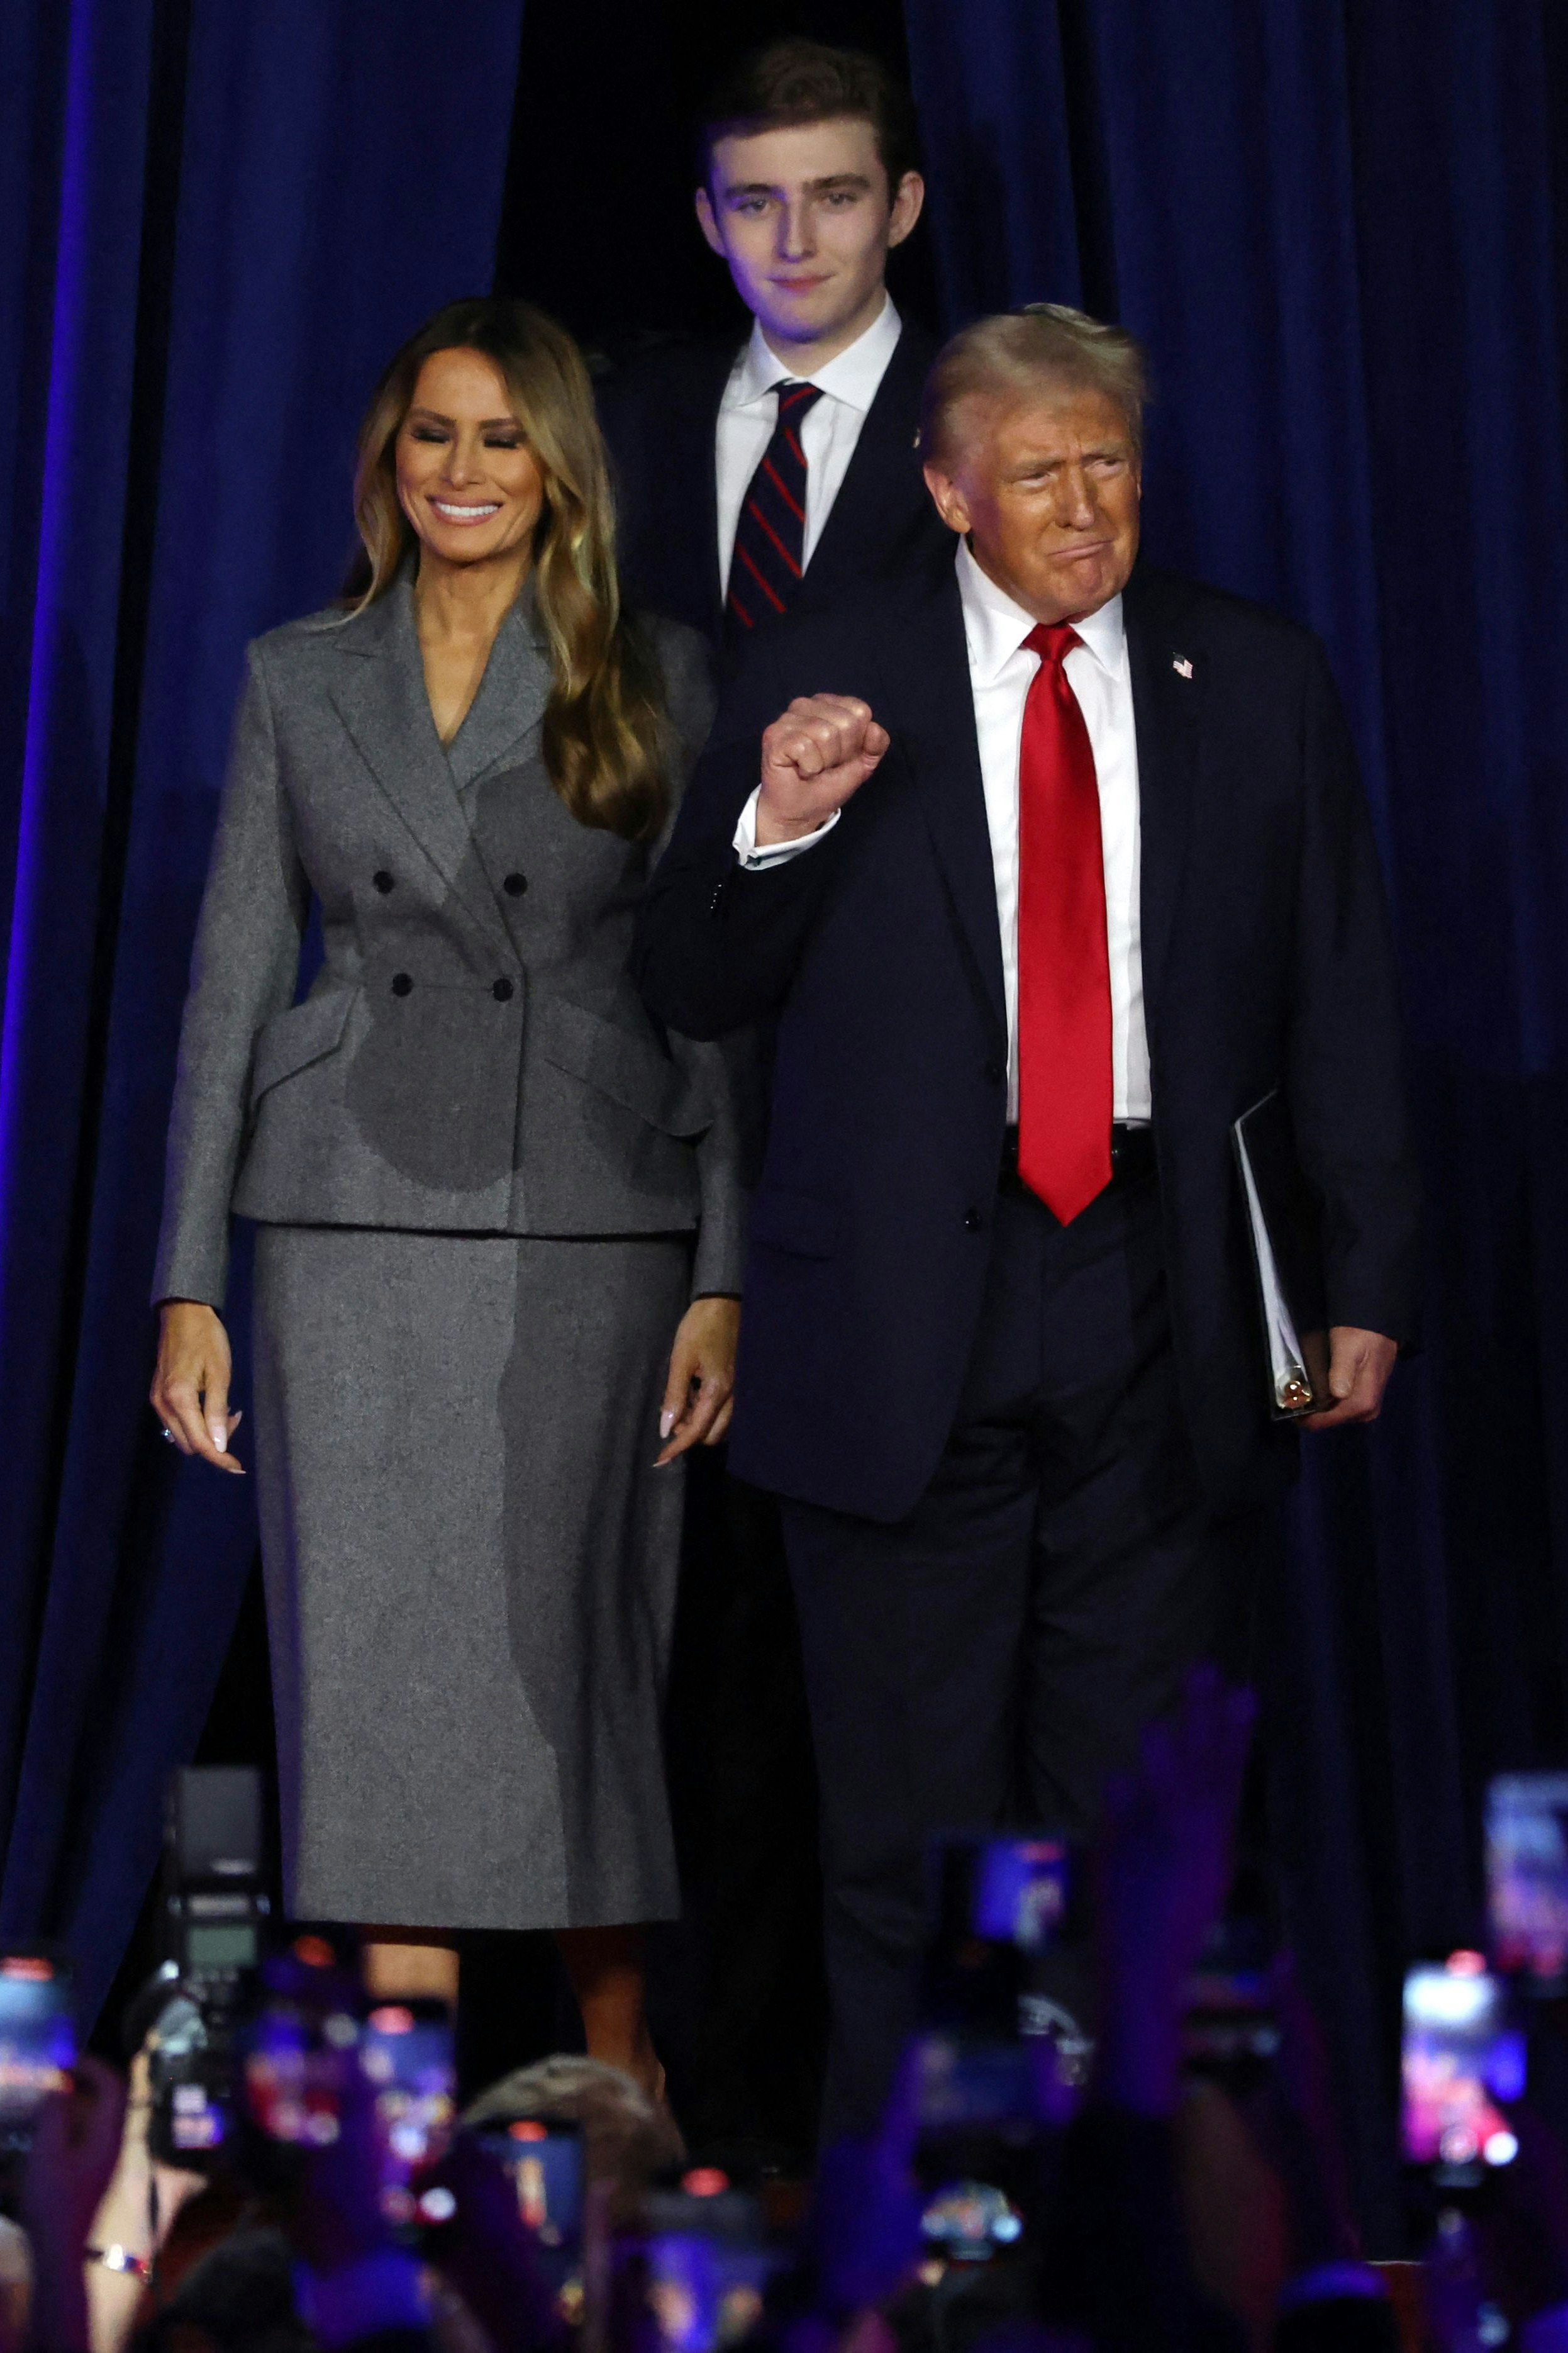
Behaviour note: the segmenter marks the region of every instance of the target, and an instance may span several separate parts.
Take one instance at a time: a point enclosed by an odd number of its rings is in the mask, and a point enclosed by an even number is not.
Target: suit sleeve
[[[1377,850],[1344,715],[1321,648],[1314,648],[1305,683],[1303,718],[1304,809],[1298,892],[1288,1090],[1299,1152],[1323,1203],[1322,1243],[1329,1322],[1377,1331],[1408,1346],[1415,1339],[1419,1282],[1419,1182],[1408,1116],[1397,972]]]
[[[251,648],[201,911],[182,1029],[168,1141],[163,1212],[153,1299],[185,1298],[222,1306],[226,1284],[230,1207],[246,1130],[249,1075],[256,1036],[264,1024],[292,1003],[310,890],[298,857],[281,782],[272,712],[259,653]]]
[[[696,1039],[667,1028],[669,1049],[676,1061],[697,1080],[714,1106],[714,1118],[695,1145],[700,1201],[691,1284],[692,1296],[741,1293],[749,1197],[743,1176],[746,1158],[742,1109],[755,1089],[756,1042],[749,1030],[717,1041]],[[659,652],[670,716],[679,744],[679,765],[682,776],[700,753],[712,726],[715,704],[710,652],[696,632],[668,622],[659,630]]]
[[[668,846],[649,882],[634,951],[634,972],[650,1008],[671,1028],[697,1039],[716,1039],[774,1017],[788,992],[805,939],[842,849],[842,825],[807,854],[758,871],[742,871],[732,846],[737,821],[759,780],[761,733],[787,709],[794,691],[772,647],[765,641],[742,669],[721,704],[711,740],[693,776]]]

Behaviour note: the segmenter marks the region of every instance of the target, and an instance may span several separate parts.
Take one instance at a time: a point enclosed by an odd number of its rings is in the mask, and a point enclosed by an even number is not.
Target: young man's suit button
[[[503,889],[507,895],[513,897],[521,897],[528,889],[527,879],[522,873],[514,871],[506,875],[503,881]]]
[[[372,877],[374,886],[378,892],[384,895],[392,892],[395,884],[395,878],[389,871],[383,869],[377,871]]]
[[[510,979],[503,976],[497,979],[492,986],[491,994],[498,1002],[508,1002],[514,995],[514,986]]]
[[[414,985],[412,976],[405,973],[400,972],[393,976],[391,987],[393,995],[402,997],[411,993]]]

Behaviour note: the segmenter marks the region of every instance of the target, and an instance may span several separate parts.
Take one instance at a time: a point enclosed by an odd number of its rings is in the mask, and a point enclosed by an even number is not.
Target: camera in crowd
[[[263,2190],[285,2194],[300,2181],[309,2154],[331,2147],[362,2114],[374,2145],[387,2220],[399,2226],[418,2222],[410,2177],[442,2147],[455,2114],[454,2031],[447,2004],[415,1998],[371,2004],[361,1987],[356,1940],[338,1928],[278,1929],[268,1893],[260,1776],[248,1768],[210,1767],[182,1770],[171,1783],[166,1809],[162,1908],[165,1958],[132,2008],[126,2030],[131,2047],[149,2050],[150,2150],[165,2164],[207,2174],[225,2168]]]
[[[237,2120],[238,2036],[242,2018],[253,2000],[272,1914],[266,1887],[261,1778],[252,1767],[189,1767],[174,1775],[166,1799],[161,1909],[164,1959],[132,2010],[128,2030],[133,2046],[150,2041],[151,2151],[164,2163],[200,2171],[208,2170],[232,2137]]]

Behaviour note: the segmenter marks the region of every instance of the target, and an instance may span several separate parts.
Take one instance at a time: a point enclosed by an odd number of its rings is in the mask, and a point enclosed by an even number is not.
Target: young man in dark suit
[[[868,575],[926,561],[947,539],[925,490],[915,444],[924,377],[938,347],[925,330],[900,317],[885,286],[888,254],[913,230],[923,203],[910,95],[871,58],[791,39],[751,58],[715,95],[703,119],[697,221],[753,318],[749,336],[670,345],[645,354],[600,387],[600,410],[614,459],[624,593],[702,629],[727,665],[797,604],[850,591]],[[687,2108],[693,2136],[723,2151],[801,2162],[815,2126],[812,2058],[821,2038],[816,1814],[794,1609],[773,1501],[750,1490],[699,1488],[691,1498],[691,1584],[703,1604],[683,1613],[675,1678],[704,1694],[712,1723],[702,1738],[707,1852],[694,1885],[706,1968],[698,2087]],[[677,1709],[687,1739],[693,1711]]]
[[[923,200],[910,97],[874,58],[792,39],[756,54],[716,93],[702,123],[703,181],[695,193],[698,222],[753,318],[746,342],[690,343],[650,352],[605,383],[600,409],[615,462],[623,583],[629,598],[690,622],[718,645],[740,646],[774,624],[807,585],[814,602],[938,542],[914,445],[923,379],[936,348],[929,334],[900,317],[886,290],[887,254],[914,228]]]
[[[1268,1374],[1230,1125],[1278,1088],[1322,1208],[1321,1252],[1332,1358],[1321,1428],[1373,1419],[1416,1305],[1416,1186],[1403,1092],[1394,971],[1373,841],[1338,698],[1318,641],[1289,621],[1198,584],[1138,568],[1142,356],[1123,332],[1053,307],[982,322],[950,343],[933,371],[921,428],[928,482],[953,543],[940,565],[797,619],[755,649],[730,693],[646,902],[638,956],[644,993],[671,1028],[701,1037],[773,1018],[778,1032],[767,1158],[752,1202],[731,1463],[782,1499],[821,1783],[833,2033],[827,2124],[864,2128],[875,2117],[909,2024],[923,1922],[922,1852],[932,1833],[1018,1816],[1076,1829],[1092,1821],[1101,1784],[1203,1658],[1245,1666],[1249,1594],[1272,1560],[1296,1438],[1269,1418]]]

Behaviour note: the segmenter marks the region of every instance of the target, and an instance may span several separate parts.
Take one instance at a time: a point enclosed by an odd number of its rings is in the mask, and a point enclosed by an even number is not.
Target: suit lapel
[[[486,773],[510,759],[542,717],[552,686],[552,671],[548,649],[536,625],[534,599],[530,583],[500,628],[475,700],[446,754],[454,784],[461,793]]]
[[[865,419],[843,481],[806,569],[805,579],[817,596],[847,579],[862,577],[906,528],[928,497],[913,456],[922,384],[931,354],[926,339],[906,323]]]
[[[895,732],[914,778],[959,924],[1001,1039],[1006,1035],[1005,999],[994,875],[962,608],[955,574],[950,562],[943,564],[924,594],[907,607],[895,665],[888,663],[888,709],[897,714]]]
[[[432,864],[492,944],[515,963],[515,951],[475,852],[470,829],[431,714],[414,621],[411,589],[405,578],[345,631],[331,693],[340,717],[374,777]]]
[[[1169,947],[1187,844],[1198,754],[1205,681],[1202,651],[1185,628],[1181,598],[1172,596],[1160,576],[1136,573],[1126,592],[1124,607],[1136,733],[1140,802],[1142,956],[1146,988],[1155,989]]]

